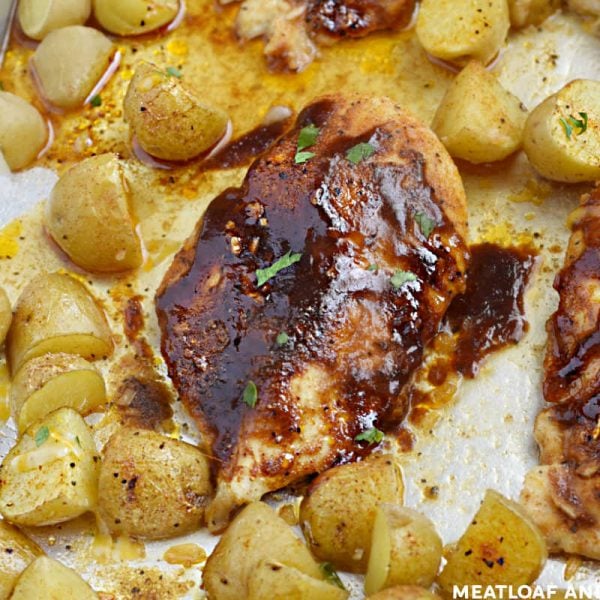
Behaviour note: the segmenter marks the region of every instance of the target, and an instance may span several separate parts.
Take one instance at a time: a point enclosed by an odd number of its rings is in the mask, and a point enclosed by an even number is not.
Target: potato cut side
[[[0,347],[4,342],[11,324],[13,315],[10,301],[4,289],[0,287]]]
[[[262,561],[271,559],[318,580],[324,580],[323,573],[303,542],[296,536],[291,528],[266,503],[254,502],[246,507],[237,515],[223,535],[207,562],[203,574],[204,586],[210,598],[221,600],[236,600],[247,597],[250,579]]]
[[[19,0],[18,7],[18,13],[19,23],[24,33],[29,37],[36,40],[41,40],[50,32],[60,28],[72,25],[83,25],[88,19],[91,13],[91,0]]]
[[[44,556],[38,558],[27,567],[16,584],[11,600],[98,600],[98,596],[90,586],[73,570],[53,559]]]
[[[368,597],[367,600],[441,600],[439,596],[422,587],[416,586],[396,586],[384,590]]]
[[[28,361],[16,374],[11,385],[10,394],[11,411],[16,420],[21,433],[37,420],[62,407],[69,407],[84,415],[92,412],[106,401],[106,392],[104,380],[94,366],[80,356],[61,353],[44,355]]]
[[[51,413],[47,418],[32,425],[5,458],[0,469],[0,511],[6,519],[18,525],[31,526],[51,525],[72,519],[95,508],[97,499],[97,482],[98,476],[96,448],[90,430],[81,416],[73,409],[63,408]]]
[[[491,585],[500,584],[517,586],[530,584],[536,580],[543,568],[547,558],[547,549],[542,535],[537,527],[525,513],[521,506],[492,490],[488,490],[482,505],[469,526],[447,559],[447,563],[438,579],[438,583],[444,591],[451,593],[454,585]]]
[[[310,547],[316,557],[323,561],[330,562],[340,569],[355,572],[365,572],[368,564],[371,536],[377,508],[382,503],[402,503],[404,490],[401,474],[392,457],[388,455],[376,455],[362,462],[348,464],[331,469],[315,479],[301,505],[300,522]]]
[[[95,300],[83,284],[69,275],[57,273],[44,273],[37,276],[28,284],[19,298],[7,341],[7,354],[13,374],[27,361],[42,355],[52,353],[76,354],[91,360],[103,358],[111,354],[113,347],[112,337],[105,315]]]
[[[365,581],[365,590],[367,594],[372,594],[383,589],[397,585],[414,585],[428,587],[433,583],[438,572],[442,556],[443,544],[432,523],[425,517],[414,510],[391,504],[383,504],[378,507],[373,530],[368,569]]]
[[[174,20],[179,10],[179,0],[94,0],[94,15],[102,27],[112,33],[123,36],[145,34],[164,26]]]

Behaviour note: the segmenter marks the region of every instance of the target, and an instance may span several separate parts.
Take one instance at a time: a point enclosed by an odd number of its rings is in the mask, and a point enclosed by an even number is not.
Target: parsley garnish
[[[373,263],[372,265],[371,263],[367,269],[368,271],[373,272],[378,270],[378,265]]]
[[[97,94],[90,99],[90,105],[94,107],[100,107],[102,103],[101,95]]]
[[[396,290],[402,287],[405,283],[417,281],[417,277],[414,273],[407,271],[397,270],[390,280],[392,285]]]
[[[307,151],[303,152],[297,152],[295,156],[295,163],[298,164],[303,164],[305,163],[316,155],[315,153]]]
[[[367,430],[356,436],[354,439],[356,442],[365,441],[370,444],[374,444],[379,443],[383,440],[384,434],[383,432],[374,427]]]
[[[417,212],[414,217],[415,222],[416,222],[425,238],[429,238],[430,235],[435,228],[436,224],[435,220],[430,217],[425,213],[421,212]]]
[[[374,146],[368,143],[360,143],[355,146],[349,149],[346,154],[346,158],[355,165],[359,163],[364,159],[368,158],[374,154],[375,150]]]
[[[327,581],[341,589],[346,590],[345,586],[339,577],[332,564],[328,562],[324,562],[319,565],[321,571]]]
[[[283,346],[289,342],[289,337],[287,333],[285,332],[280,332],[277,337],[276,341],[279,346]]]
[[[567,138],[570,139],[572,134],[573,130],[572,126],[563,118],[561,118],[560,121],[565,131]]]
[[[182,77],[182,72],[178,69],[175,67],[168,66],[170,67],[167,67],[166,72],[168,76],[175,77],[179,79]]]
[[[82,446],[81,443],[79,436],[76,435],[75,438],[75,440],[80,447]]]
[[[49,437],[50,433],[48,426],[42,426],[37,432],[34,439],[37,447],[38,447],[45,443]]]
[[[257,279],[257,287],[260,287],[273,277],[280,271],[300,261],[302,254],[300,253],[296,253],[292,254],[291,249],[289,252],[270,266],[264,269],[257,269],[256,273]]]
[[[588,125],[588,114],[584,112],[579,112],[580,119],[578,119],[572,115],[569,115],[568,119],[561,118],[560,122],[564,129],[568,139],[571,139],[572,134],[574,129],[578,129],[578,134],[584,133],[587,129]]]
[[[253,381],[249,381],[246,386],[243,393],[243,402],[250,407],[254,408],[257,402],[258,397],[258,393],[256,385]]]
[[[295,164],[303,164],[316,155],[312,152],[303,152],[303,150],[312,146],[316,143],[320,130],[319,128],[312,124],[311,124],[301,129],[298,139],[297,146],[297,152],[295,156]]]

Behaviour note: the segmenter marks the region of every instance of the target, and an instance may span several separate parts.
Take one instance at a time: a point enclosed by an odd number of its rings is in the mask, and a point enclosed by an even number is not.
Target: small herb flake
[[[79,436],[76,435],[75,438],[75,440],[78,445],[78,446],[82,447],[81,442]]]
[[[346,158],[355,165],[359,163],[364,159],[368,158],[374,154],[375,150],[374,146],[368,143],[360,143],[355,146],[349,149],[346,154]]]
[[[102,100],[100,95],[96,93],[90,100],[90,105],[94,107],[100,107],[102,104]]]
[[[258,393],[256,385],[253,381],[249,381],[246,386],[243,393],[243,402],[250,407],[254,408],[257,402],[258,397]]]
[[[171,77],[175,77],[179,79],[182,78],[182,72],[178,69],[176,67],[168,66],[166,70],[167,75]]]
[[[367,430],[358,435],[354,439],[358,442],[365,441],[371,444],[378,444],[383,440],[384,434],[383,432],[374,427]]]
[[[303,164],[317,155],[313,152],[305,151],[302,152],[297,152],[295,156],[295,164]]]
[[[270,266],[264,269],[259,269],[256,271],[257,281],[257,287],[260,287],[282,270],[300,261],[302,254],[300,253],[293,253],[290,251]]]
[[[37,447],[38,447],[45,443],[49,437],[50,433],[49,428],[45,426],[40,427],[35,435],[35,442]]]
[[[285,332],[280,332],[277,337],[276,341],[279,346],[283,346],[289,342],[289,337],[287,333]]]
[[[417,281],[417,277],[413,272],[399,270],[395,272],[390,281],[392,285],[396,290],[402,287],[405,283]]]
[[[562,119],[561,117],[560,122],[564,129],[566,134],[567,138],[570,139],[573,131],[573,127],[563,118]]]
[[[319,128],[312,124],[311,124],[301,129],[298,139],[297,147],[298,151],[300,151],[312,146],[316,143],[320,130]]]
[[[428,239],[432,232],[435,228],[436,224],[435,220],[430,217],[425,213],[421,212],[417,212],[414,217],[415,221],[419,227],[424,237]]]
[[[344,585],[331,563],[327,562],[320,564],[320,569],[322,573],[327,581],[341,589],[346,590]]]
[[[568,121],[572,124],[573,127],[579,129],[578,134],[584,133],[587,129],[588,123],[588,117],[587,113],[579,112],[580,120],[571,115],[568,117]]]
[[[377,271],[379,267],[378,266],[377,264],[370,264],[367,270],[371,272]]]

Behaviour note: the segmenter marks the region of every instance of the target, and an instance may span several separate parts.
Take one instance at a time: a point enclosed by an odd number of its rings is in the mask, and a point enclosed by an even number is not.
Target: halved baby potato
[[[13,379],[10,390],[11,411],[18,425],[19,432],[23,432],[32,424],[55,410],[64,407],[69,407],[84,415],[89,413],[106,401],[106,390],[103,378],[91,363],[77,355],[60,353],[58,354],[48,354],[34,358],[23,365]]]
[[[70,25],[83,25],[88,19],[91,13],[91,0],[19,0],[18,7],[18,15],[19,23],[24,33],[29,37],[36,40],[41,40],[50,32]]]
[[[0,91],[0,150],[9,168],[14,171],[24,168],[33,161],[43,149],[48,139],[48,131],[46,123],[37,109],[20,97],[8,92]]]
[[[16,584],[11,600],[98,600],[98,596],[93,590],[76,572],[57,561],[46,556],[42,556],[33,561],[24,571]]]
[[[123,167],[117,155],[108,153],[89,158],[74,166],[61,177],[53,189],[47,208],[46,225],[48,231],[56,242],[75,264],[88,271],[107,272],[119,272],[138,268],[142,263],[143,259],[141,246],[130,211],[129,188]]]
[[[508,0],[511,24],[515,27],[519,28],[531,25],[539,25],[561,7],[561,0]]]
[[[526,123],[524,135],[524,149],[531,163],[540,174],[549,179],[564,182],[582,182],[600,179],[600,81],[579,79],[571,82],[537,106],[531,113]]]
[[[41,526],[57,524],[77,517],[95,508],[97,499],[97,486],[98,476],[96,447],[90,430],[80,414],[69,408],[61,408],[29,427],[22,437],[6,456],[0,468],[0,511],[7,520],[17,525],[32,526]]]
[[[93,28],[77,25],[73,25],[53,31],[47,35],[37,48],[32,58],[32,64],[43,95],[51,104],[64,109],[71,109],[82,105],[108,68],[114,52],[113,44],[105,35]]]
[[[520,505],[489,489],[480,508],[467,529],[447,558],[447,562],[438,579],[438,583],[444,591],[451,594],[453,586],[476,585],[528,585],[535,581],[541,572],[547,559],[547,548],[542,534]]]
[[[4,343],[11,324],[13,315],[10,301],[4,289],[0,287],[0,346]]]
[[[103,28],[112,33],[123,36],[144,34],[151,32],[171,22],[177,16],[179,9],[179,0],[94,0],[94,16]]]
[[[113,344],[112,337],[105,315],[96,301],[83,284],[69,275],[57,273],[42,273],[32,279],[23,291],[17,303],[16,309],[7,340],[7,354],[12,373],[16,373],[25,362],[39,356],[50,353],[60,353],[77,354],[92,361],[112,354]]]
[[[403,484],[401,474],[392,457],[388,455],[375,455],[361,462],[339,466],[327,471],[315,479],[301,505],[300,512],[300,523],[312,551],[320,560],[333,563],[337,568],[354,572],[365,572],[368,564],[372,532],[378,505],[385,503],[402,504],[403,496]]]
[[[440,597],[427,589],[417,586],[397,586],[380,591],[374,595],[368,596],[367,600],[440,600]]]
[[[412,585],[428,587],[434,582],[441,562],[443,546],[442,541],[430,520],[414,510],[392,504],[382,504],[377,509],[373,530],[369,561],[365,582],[365,590],[367,594],[372,594],[386,588],[398,585]]]
[[[152,156],[162,159],[176,161],[189,160],[208,150],[222,138],[226,130],[228,122],[228,115],[219,108],[209,106],[202,102],[198,96],[184,85],[178,78],[160,70],[150,63],[143,62],[137,65],[135,74],[129,85],[124,104],[125,118],[129,125],[132,133],[143,150]]]

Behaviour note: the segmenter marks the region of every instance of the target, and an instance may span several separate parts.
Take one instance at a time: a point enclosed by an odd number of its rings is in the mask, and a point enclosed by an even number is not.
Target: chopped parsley
[[[435,228],[436,224],[435,220],[430,217],[424,212],[417,212],[414,216],[415,221],[419,227],[422,233],[425,238],[429,238],[430,235]]]
[[[373,155],[375,151],[375,147],[368,143],[359,143],[353,147],[348,150],[346,154],[346,158],[355,165],[359,163],[364,159],[366,159]]]
[[[588,125],[588,114],[584,112],[579,112],[580,119],[578,119],[572,115],[569,115],[568,119],[561,118],[560,122],[563,128],[568,139],[571,139],[574,129],[580,130],[575,133],[580,134],[584,133],[587,129]]]
[[[244,390],[242,399],[245,404],[252,408],[254,408],[257,402],[258,396],[258,392],[256,384],[252,381],[249,381],[246,386]]]
[[[304,151],[302,152],[297,152],[295,156],[295,164],[303,164],[305,163],[316,155],[315,153],[308,151]]]
[[[367,270],[371,272],[377,271],[379,267],[377,264],[373,263],[372,265],[371,263],[367,269]]]
[[[75,440],[80,447],[82,447],[82,446],[79,436],[76,435],[75,438]]]
[[[182,72],[178,69],[176,67],[168,66],[166,70],[167,75],[171,77],[175,77],[179,79],[182,77]]]
[[[48,426],[43,426],[38,429],[35,435],[35,442],[37,447],[38,447],[45,443],[49,437],[50,433]]]
[[[409,271],[398,270],[392,277],[390,281],[392,285],[396,290],[402,287],[405,283],[417,281],[417,276],[413,273]]]
[[[315,156],[315,153],[303,151],[307,148],[312,147],[316,142],[321,129],[312,124],[311,124],[301,129],[298,139],[297,146],[297,151],[294,159],[296,164],[303,164]]]
[[[371,444],[375,444],[379,443],[383,440],[384,434],[383,432],[374,427],[367,430],[358,435],[354,438],[356,442],[365,441]]]
[[[279,346],[283,346],[289,342],[289,337],[287,333],[285,332],[280,332],[277,336],[276,341]]]
[[[90,100],[90,105],[94,107],[100,107],[102,104],[102,100],[100,95],[96,93]]]
[[[319,565],[321,571],[327,581],[341,589],[346,590],[346,589],[343,583],[334,568],[332,564],[328,562],[324,562]]]
[[[293,253],[290,251],[270,266],[264,269],[257,269],[256,273],[257,279],[257,286],[260,287],[282,270],[300,261],[302,254],[300,253]]]

